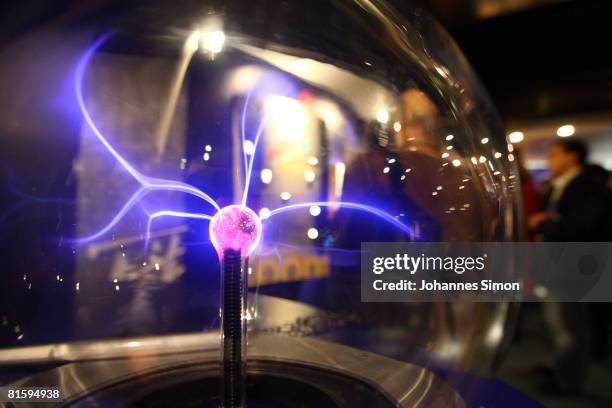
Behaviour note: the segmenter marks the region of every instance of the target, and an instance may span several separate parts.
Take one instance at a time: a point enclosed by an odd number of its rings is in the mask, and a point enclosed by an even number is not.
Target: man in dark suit
[[[530,217],[528,224],[530,228],[541,240],[551,242],[582,242],[607,241],[605,223],[601,221],[607,218],[607,187],[598,176],[594,174],[586,164],[587,154],[586,146],[578,141],[563,140],[554,144],[549,153],[550,186],[544,199],[545,212],[537,213]]]
[[[585,144],[575,140],[560,140],[553,145],[548,156],[550,174],[549,187],[543,201],[546,211],[534,214],[528,218],[528,225],[537,240],[551,242],[588,242],[608,240],[609,208],[609,192],[605,180],[599,173],[594,173],[586,163],[588,153]],[[551,380],[545,387],[551,391],[571,393],[581,391],[588,370],[589,352],[592,331],[589,322],[589,306],[584,303],[546,303],[544,307],[545,318],[551,329],[556,351],[555,363]]]

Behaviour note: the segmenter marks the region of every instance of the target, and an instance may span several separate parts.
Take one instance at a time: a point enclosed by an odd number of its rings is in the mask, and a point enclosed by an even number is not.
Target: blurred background
[[[575,139],[585,143],[589,152],[588,161],[612,170],[612,54],[608,51],[612,30],[612,2],[584,0],[423,0],[423,5],[443,23],[458,43],[489,92],[501,116],[510,139],[522,154],[522,162],[531,176],[536,191],[542,190],[549,175],[547,156],[552,144],[562,139]],[[580,395],[562,394],[541,385],[541,367],[549,365],[552,358],[550,335],[540,305],[522,305],[517,332],[498,373],[500,378],[550,407],[603,407],[612,405],[612,393],[608,385],[612,382],[609,339],[611,314],[608,306],[599,306],[604,310],[595,312],[590,323],[594,329],[585,391]],[[402,0],[393,1],[402,10]]]

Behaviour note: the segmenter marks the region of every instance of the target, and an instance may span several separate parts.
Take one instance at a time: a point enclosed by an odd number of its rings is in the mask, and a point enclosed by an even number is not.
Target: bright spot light
[[[510,142],[513,143],[519,143],[524,140],[524,136],[523,132],[517,131],[513,131],[515,132],[511,132],[508,136]]]
[[[383,169],[383,173],[387,174],[388,172],[389,174],[390,168],[388,167],[386,167]]]
[[[243,146],[245,154],[251,156],[249,155],[253,155],[255,152],[255,148],[254,143],[250,140],[245,140],[244,142],[244,146]]]
[[[259,214],[260,219],[265,219],[269,218],[270,214],[270,210],[268,208],[264,207],[260,209]]]
[[[317,238],[318,238],[319,234],[318,230],[315,228],[309,228],[307,232],[307,235],[309,239],[313,240]]]
[[[444,152],[441,157],[444,158],[448,158],[450,156],[449,153],[445,152]]]
[[[201,37],[201,45],[203,49],[212,54],[215,54],[221,52],[225,41],[225,35],[223,31],[218,30],[214,31],[205,32]]]
[[[445,148],[448,150],[452,150],[454,147],[451,145],[450,145]]]
[[[400,122],[394,122],[393,127],[394,131],[396,132],[400,132],[402,128]]]
[[[480,156],[479,158],[479,162],[481,163],[485,163],[486,162],[486,158],[484,156]]]
[[[194,53],[199,48],[199,44],[201,36],[201,34],[199,30],[195,30],[197,31],[192,32],[187,39],[184,46],[184,51],[187,53]]]
[[[499,152],[495,152],[494,155],[494,157],[498,159],[501,158],[502,154]]]
[[[273,174],[271,169],[265,168],[261,170],[260,176],[262,183],[266,184],[270,184],[272,180]]]
[[[289,200],[292,196],[291,193],[287,192],[284,192],[280,193],[280,198],[285,201]]]
[[[472,157],[471,160],[471,161],[474,165],[478,165],[476,164],[478,163],[476,157]]]
[[[482,144],[487,144],[489,141],[489,139],[485,137],[486,138],[482,138],[481,141]]]
[[[316,166],[318,163],[318,158],[314,156],[309,156],[307,160],[307,163],[312,166]]]
[[[311,206],[309,209],[309,211],[312,216],[316,216],[320,215],[321,211],[321,208],[318,206]]]
[[[488,345],[493,346],[497,345],[502,338],[504,333],[503,326],[500,322],[495,322],[497,323],[493,324],[486,335],[485,341]]]
[[[212,148],[212,146],[210,145],[206,145],[205,147],[205,151],[207,152],[211,152]]]
[[[508,157],[509,162],[513,162],[514,160],[515,159],[513,154],[509,154]]]
[[[389,118],[389,113],[386,108],[382,108],[378,109],[376,116],[377,121],[383,124],[385,124],[388,122]]]
[[[450,141],[454,139],[454,135],[450,134],[446,137],[446,141]]]
[[[461,165],[461,161],[457,159],[454,159],[452,162],[453,166],[458,167]]]
[[[567,137],[572,136],[575,132],[575,128],[573,125],[569,124],[568,125],[564,125],[558,128],[557,131],[557,135],[560,137]]]
[[[304,178],[306,182],[310,183],[314,181],[316,177],[315,173],[311,170],[307,170],[304,174]]]
[[[507,146],[508,150],[508,152],[513,152],[514,148],[512,144],[510,142]]]
[[[346,171],[346,167],[345,163],[341,162],[337,162],[334,166],[334,197],[336,200],[340,200],[342,195],[344,180],[345,173]]]
[[[119,285],[116,285],[115,288],[116,291],[119,291],[120,289]]]
[[[266,99],[266,109],[271,118],[273,133],[278,139],[285,140],[292,140],[302,138],[305,133],[308,119],[306,111],[303,104],[299,100],[282,96],[273,96]]]
[[[210,158],[210,153],[206,152],[203,155],[203,159],[204,161],[208,161]]]

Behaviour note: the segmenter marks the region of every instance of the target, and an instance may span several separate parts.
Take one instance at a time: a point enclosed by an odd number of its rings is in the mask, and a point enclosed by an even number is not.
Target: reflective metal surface
[[[249,360],[256,368],[259,363],[272,362],[307,366],[323,371],[330,371],[340,373],[367,383],[379,390],[399,406],[406,407],[463,407],[464,403],[458,394],[428,370],[370,353],[315,339],[280,336],[261,335],[254,337],[249,345]],[[111,393],[113,385],[161,371],[170,370],[189,365],[202,366],[203,371],[210,370],[210,366],[216,366],[218,348],[212,348],[208,351],[151,356],[136,356],[124,358],[93,361],[73,362],[12,385],[30,387],[54,384],[64,390],[65,404],[68,405],[89,394],[102,393],[108,388]]]

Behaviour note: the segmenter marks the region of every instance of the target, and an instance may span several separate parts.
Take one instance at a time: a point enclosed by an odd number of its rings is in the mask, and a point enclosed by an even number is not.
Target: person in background
[[[609,194],[600,172],[591,171],[587,161],[588,152],[585,144],[576,140],[560,140],[555,143],[550,150],[548,158],[550,178],[543,202],[544,211],[532,214],[528,219],[528,226],[536,241],[557,242],[583,242],[606,241],[609,233],[606,229],[609,207]],[[589,305],[585,303],[544,303],[544,317],[550,328],[554,342],[556,356],[551,375],[542,385],[544,390],[549,392],[571,394],[581,392],[588,372],[592,327],[589,322]]]
[[[551,242],[586,242],[607,241],[607,233],[604,220],[607,216],[607,187],[599,173],[591,170],[592,165],[587,165],[588,152],[584,143],[573,140],[563,140],[553,144],[548,157],[550,176],[549,187],[543,199],[543,207],[545,211],[532,214],[528,219],[528,227],[536,236],[540,240]]]
[[[531,175],[524,165],[521,151],[515,148],[514,153],[517,163],[517,165],[521,182],[521,189],[525,220],[528,219],[534,214],[541,210],[538,193],[537,192]],[[528,234],[529,241],[533,240],[532,234]]]

